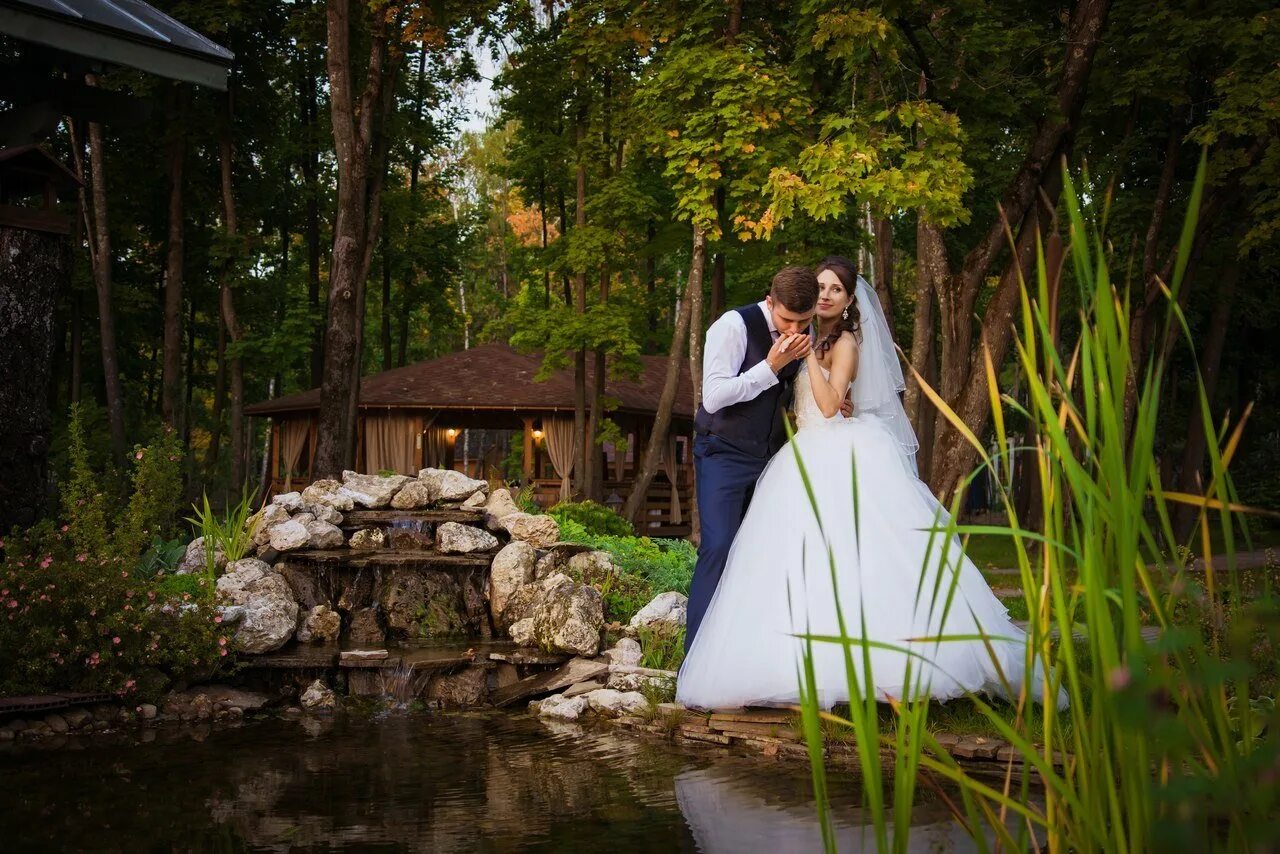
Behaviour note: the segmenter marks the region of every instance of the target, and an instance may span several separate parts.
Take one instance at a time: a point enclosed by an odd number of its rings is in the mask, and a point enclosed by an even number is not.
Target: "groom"
[[[756,482],[768,461],[787,441],[782,417],[791,400],[793,381],[812,345],[809,329],[820,293],[816,274],[808,267],[790,266],[775,274],[766,300],[727,312],[711,325],[706,335],[703,376],[703,400],[695,419],[694,459],[702,537],[687,606],[686,652],[691,645],[717,587],[731,547],[751,499]]]

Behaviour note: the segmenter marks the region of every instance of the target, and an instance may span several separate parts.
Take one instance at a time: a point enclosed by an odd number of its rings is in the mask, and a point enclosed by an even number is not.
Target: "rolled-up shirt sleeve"
[[[729,406],[753,399],[762,392],[778,383],[778,379],[764,358],[740,374],[739,369],[746,354],[747,342],[747,327],[737,311],[729,311],[713,323],[707,332],[704,353],[702,406],[709,414]]]

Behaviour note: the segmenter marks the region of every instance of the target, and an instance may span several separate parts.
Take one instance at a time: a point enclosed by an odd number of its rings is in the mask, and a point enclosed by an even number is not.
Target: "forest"
[[[1128,339],[1135,366],[1163,355],[1167,381],[1156,447],[1165,488],[1194,493],[1204,472],[1207,436],[1195,402],[1194,370],[1203,373],[1215,420],[1232,427],[1253,407],[1233,466],[1241,502],[1276,507],[1280,421],[1277,337],[1280,199],[1280,18],[1267,2],[1151,3],[1122,0],[839,3],[730,1],[436,2],[158,2],[157,6],[236,53],[226,94],[115,68],[94,84],[144,97],[154,105],[145,121],[104,125],[65,122],[50,148],[85,181],[77,210],[72,283],[58,296],[51,406],[56,416],[54,472],[66,468],[68,412],[77,403],[92,453],[122,469],[128,453],[168,425],[181,437],[188,495],[233,496],[264,481],[267,423],[244,416],[245,405],[296,390],[323,388],[317,469],[337,474],[353,459],[358,377],[493,340],[543,354],[544,369],[571,368],[577,380],[574,494],[599,499],[600,471],[590,450],[611,437],[609,379],[634,373],[638,353],[689,362],[698,394],[703,331],[724,309],[759,299],[775,269],[837,253],[856,258],[889,315],[905,359],[978,437],[991,434],[986,348],[1009,404],[1027,402],[1010,339],[1022,285],[1042,252],[1053,274],[1054,333],[1065,358],[1079,322],[1079,273],[1065,260],[1064,173],[1102,216],[1117,295],[1133,307]],[[974,450],[909,377],[905,403],[921,440],[921,476],[939,496],[952,493],[978,461]],[[1164,322],[1165,285],[1177,267],[1193,347]],[[1176,250],[1200,160],[1208,175],[1189,254]]]

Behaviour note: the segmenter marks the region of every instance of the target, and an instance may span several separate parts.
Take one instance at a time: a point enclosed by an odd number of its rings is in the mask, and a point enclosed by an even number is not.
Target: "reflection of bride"
[[[873,681],[877,698],[901,698],[908,693],[905,676],[908,659],[912,659],[911,694],[946,699],[977,691],[1002,695],[1001,674],[1016,693],[1024,678],[1026,638],[956,541],[930,533],[947,515],[916,474],[914,456],[918,445],[897,394],[904,387],[889,329],[874,292],[845,259],[829,258],[819,265],[819,340],[795,382],[794,406],[798,432],[766,466],[729,555],[724,574],[679,674],[677,700],[694,709],[797,704],[801,643],[793,634],[839,635],[836,604],[842,609],[848,635],[881,644],[867,648],[872,674],[863,673],[861,645],[851,649],[861,684]],[[813,644],[819,703],[826,708],[849,699],[844,651],[838,643]],[[852,378],[853,417],[845,420],[837,410]],[[964,640],[931,640],[943,636],[969,636]],[[975,635],[989,635],[991,650]]]
[[[810,852],[824,849],[821,831],[813,804],[796,805],[771,800],[758,782],[748,783],[749,778],[714,767],[685,771],[675,778],[676,800],[700,852],[707,854],[750,852]],[[942,808],[917,807],[914,813],[908,852],[975,851],[976,846],[959,823]],[[859,815],[860,810],[842,805],[833,816],[837,847],[841,851],[876,850],[876,836],[870,824],[851,824],[843,817]]]

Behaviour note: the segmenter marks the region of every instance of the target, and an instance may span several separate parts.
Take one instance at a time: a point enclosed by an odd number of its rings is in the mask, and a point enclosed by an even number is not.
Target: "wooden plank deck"
[[[0,697],[0,714],[19,714],[31,712],[54,710],[84,704],[111,701],[115,699],[113,695],[106,693],[58,692],[53,694]]]

